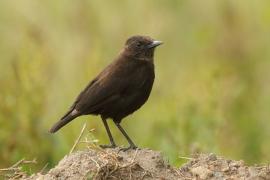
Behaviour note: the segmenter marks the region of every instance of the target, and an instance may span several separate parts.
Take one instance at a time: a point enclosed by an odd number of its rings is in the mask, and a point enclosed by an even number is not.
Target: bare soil
[[[105,150],[97,148],[83,151],[78,151],[64,157],[55,167],[45,174],[38,173],[28,177],[20,177],[23,179],[32,180],[36,179],[55,180],[87,179],[104,180],[123,179],[121,180],[132,179],[140,179],[151,180],[155,179],[166,180],[204,180],[206,179],[215,180],[270,180],[270,171],[269,166],[246,166],[243,161],[228,160],[213,154],[200,154],[190,158],[188,162],[179,168],[173,167],[167,162],[164,159],[160,152],[155,151],[148,149],[130,150],[126,152],[120,151],[118,148],[114,149],[107,149]]]

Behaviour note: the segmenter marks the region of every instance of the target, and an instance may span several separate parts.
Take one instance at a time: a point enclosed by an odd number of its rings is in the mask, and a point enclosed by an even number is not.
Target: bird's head
[[[151,61],[152,60],[154,55],[154,51],[156,47],[162,44],[162,42],[160,41],[154,40],[151,38],[147,36],[143,36],[135,35],[137,36],[133,36],[128,39],[125,44],[124,53],[130,56],[132,56],[136,58],[136,59],[149,60]]]

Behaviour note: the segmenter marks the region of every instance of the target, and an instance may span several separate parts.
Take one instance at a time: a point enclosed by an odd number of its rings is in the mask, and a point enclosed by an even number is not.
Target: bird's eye
[[[136,46],[137,47],[141,47],[142,46],[141,43],[137,43]]]

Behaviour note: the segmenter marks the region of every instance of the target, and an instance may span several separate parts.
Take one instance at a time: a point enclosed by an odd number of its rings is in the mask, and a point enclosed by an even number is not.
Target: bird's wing
[[[83,114],[87,112],[93,112],[104,105],[105,104],[110,102],[118,98],[128,85],[127,79],[123,71],[118,71],[118,69],[111,66],[109,66],[97,76],[80,94],[77,98],[73,106],[73,109],[75,109],[81,113],[82,114]]]

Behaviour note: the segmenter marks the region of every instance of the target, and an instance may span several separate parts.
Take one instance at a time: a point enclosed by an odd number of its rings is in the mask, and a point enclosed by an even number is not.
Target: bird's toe
[[[109,148],[113,148],[118,147],[114,144],[110,144],[112,145],[100,145],[100,147],[104,149]]]
[[[138,149],[138,147],[134,146],[130,146],[125,148],[120,148],[119,151],[121,151],[125,152],[125,151]]]

